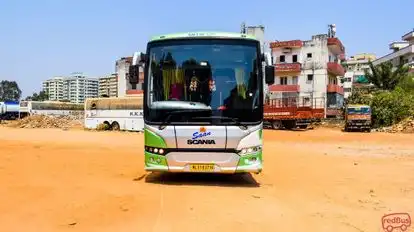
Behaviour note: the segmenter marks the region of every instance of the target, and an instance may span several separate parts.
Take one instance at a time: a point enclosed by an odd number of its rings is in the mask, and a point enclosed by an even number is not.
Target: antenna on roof
[[[246,26],[245,22],[242,22],[241,27],[241,32],[242,34],[246,34]]]
[[[328,37],[330,38],[334,38],[336,33],[336,25],[334,24],[329,24],[328,27]]]

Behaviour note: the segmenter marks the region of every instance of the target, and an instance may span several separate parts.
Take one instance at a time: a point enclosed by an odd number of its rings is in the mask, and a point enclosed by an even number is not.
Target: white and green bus
[[[264,85],[274,83],[274,69],[261,51],[260,42],[255,38],[246,34],[211,32],[186,33],[163,35],[154,37],[148,42],[146,53],[135,53],[130,71],[131,83],[138,83],[138,67],[144,67],[143,100],[145,147],[145,171],[184,172],[237,173],[244,172],[261,173],[263,159],[262,154],[263,96]]]

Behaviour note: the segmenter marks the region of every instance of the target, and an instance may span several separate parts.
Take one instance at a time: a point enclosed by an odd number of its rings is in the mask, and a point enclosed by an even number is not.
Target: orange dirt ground
[[[187,175],[168,174],[164,175],[146,174],[143,169],[143,135],[138,133],[100,132],[77,130],[64,131],[56,129],[19,129],[0,127],[0,230],[6,232],[24,232],[33,231],[49,232],[66,231],[81,232],[106,231],[129,232],[154,231],[272,231],[364,231],[368,232],[381,231],[381,218],[384,214],[398,212],[409,212],[414,219],[414,134],[359,133],[345,133],[335,129],[318,128],[310,131],[276,131],[266,130],[264,134],[264,172],[258,175],[233,176]],[[414,224],[407,231],[414,230]]]

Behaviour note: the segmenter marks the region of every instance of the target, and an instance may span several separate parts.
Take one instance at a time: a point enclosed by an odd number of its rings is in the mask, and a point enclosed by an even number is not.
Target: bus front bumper
[[[150,172],[154,171],[169,172],[187,172],[220,173],[260,173],[262,170],[262,151],[257,152],[242,156],[236,153],[224,153],[202,152],[171,152],[165,155],[159,155],[145,152],[145,170]]]

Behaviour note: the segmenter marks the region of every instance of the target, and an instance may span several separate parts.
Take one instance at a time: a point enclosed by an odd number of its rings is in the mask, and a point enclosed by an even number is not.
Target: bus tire
[[[294,129],[296,126],[296,122],[293,120],[285,120],[287,121],[283,121],[283,126],[286,128],[284,129],[290,130]]]
[[[111,129],[114,131],[119,131],[120,129],[119,123],[115,121],[111,124]]]

